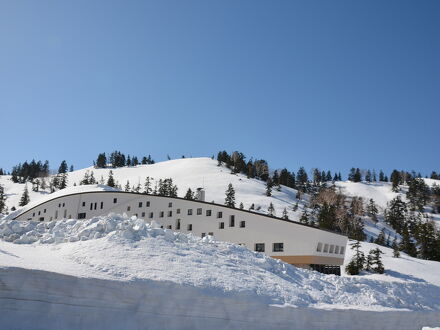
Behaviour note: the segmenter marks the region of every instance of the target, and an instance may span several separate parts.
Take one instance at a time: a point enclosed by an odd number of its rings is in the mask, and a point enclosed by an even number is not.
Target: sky
[[[273,168],[286,167],[295,171],[302,166],[346,173],[350,167],[391,170],[395,168],[420,171],[424,174],[440,170],[440,1],[395,0],[381,1],[293,1],[287,0],[161,1],[44,1],[0,1],[0,118],[1,140],[0,167],[10,170],[13,165],[33,158],[50,161],[51,167],[56,168],[63,159],[76,168],[90,166],[98,153],[119,150],[127,154],[141,156],[150,154],[157,162],[170,158],[210,156],[222,150],[243,152],[248,158],[266,159]]]

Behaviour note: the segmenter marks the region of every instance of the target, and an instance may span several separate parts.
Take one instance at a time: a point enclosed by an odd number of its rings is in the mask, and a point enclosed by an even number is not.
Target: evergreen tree
[[[272,194],[272,181],[269,177],[266,182],[266,196],[271,196]]]
[[[113,174],[112,170],[110,170],[107,182],[107,186],[113,187],[115,186],[114,177],[113,179]]]
[[[303,191],[301,192],[306,192],[307,190],[308,176],[306,170],[305,171],[304,167],[300,167],[300,168],[297,173],[296,178],[296,182],[298,190]]]
[[[402,231],[402,239],[399,245],[399,249],[404,252],[413,257],[416,257],[417,253],[417,250],[415,245],[412,240],[409,232],[407,226],[404,226],[403,230]]]
[[[362,180],[362,176],[359,168],[356,168],[356,169],[353,179],[354,182],[361,182]]]
[[[100,153],[96,161],[96,167],[99,168],[105,168],[107,163],[107,159],[105,153]]]
[[[244,209],[244,206],[242,202],[241,202],[239,206],[240,209]]]
[[[421,212],[428,201],[430,196],[430,190],[423,179],[417,178],[410,181],[409,184],[408,191],[406,195],[409,201],[412,210],[417,210]]]
[[[127,157],[126,164],[126,166],[131,166],[131,159],[129,154]]]
[[[67,179],[68,175],[67,173],[62,173],[61,175],[60,173],[59,185],[59,189],[63,189],[67,187],[68,177]]]
[[[375,222],[377,223],[378,220],[377,219],[378,210],[375,203],[373,199],[370,199],[368,203],[366,208],[368,216]]]
[[[370,182],[372,181],[372,175],[370,170],[367,170],[365,176],[365,181]]]
[[[90,184],[90,180],[89,171],[86,171],[83,178],[80,182],[80,185],[86,185]]]
[[[346,267],[346,272],[351,275],[357,275],[363,270],[365,261],[365,257],[364,253],[360,250],[360,245],[361,247],[360,241],[357,241],[350,244],[351,248],[351,249],[355,251],[355,253],[353,257]]]
[[[20,200],[19,205],[19,206],[23,206],[27,205],[30,201],[29,193],[28,190],[27,185],[26,185]]]
[[[349,173],[348,176],[348,180],[354,182],[355,180],[356,169],[355,168],[351,168]]]
[[[94,172],[92,170],[90,175],[89,182],[91,184],[96,184],[96,180],[94,176]]]
[[[268,215],[271,216],[275,216],[275,210],[272,202],[271,202],[268,208]]]
[[[58,171],[59,174],[66,173],[68,170],[68,166],[66,161],[64,160],[63,160],[60,165]]]
[[[289,218],[288,217],[288,213],[286,208],[284,208],[282,216],[283,219],[288,220]]]
[[[383,274],[384,272],[384,266],[381,259],[381,254],[383,254],[383,253],[379,248],[375,248],[377,249],[370,250],[369,255],[372,255],[371,262],[371,271],[375,272],[376,273]]]
[[[401,179],[400,172],[396,170],[393,170],[390,177],[392,184],[392,191],[394,192],[398,192],[399,190],[399,185],[401,181]]]
[[[235,191],[231,183],[229,183],[228,187],[225,193],[226,194],[225,201],[225,205],[229,207],[235,208]]]
[[[145,180],[144,187],[144,193],[147,194],[151,194],[152,190],[151,187],[151,183],[150,178],[148,175]]]
[[[383,228],[374,242],[375,243],[379,245],[385,246],[385,229]]]
[[[393,257],[395,258],[399,258],[400,256],[399,245],[397,243],[397,238],[395,237],[392,244],[393,253]]]
[[[130,192],[130,184],[128,179],[124,188],[125,193],[126,192]]]
[[[309,223],[309,216],[307,211],[308,210],[304,208],[304,209],[301,216],[299,220],[300,223],[307,224]]]
[[[0,214],[7,209],[6,208],[6,195],[4,191],[4,188],[1,184],[0,186]]]
[[[194,200],[194,194],[191,189],[192,188],[188,188],[188,189],[184,197],[184,199],[190,200]]]
[[[386,179],[385,181],[385,176],[383,171],[381,170],[380,169],[379,176],[379,181],[382,182],[387,181]]]
[[[40,184],[40,180],[38,179],[36,179],[32,181],[32,191],[37,192],[39,191]]]
[[[327,171],[326,177],[326,181],[328,182],[332,181],[332,176],[330,171]]]
[[[71,165],[69,171],[72,172],[74,171],[74,169],[73,165]]]
[[[387,223],[391,225],[393,229],[400,233],[405,223],[407,211],[406,203],[402,201],[400,196],[398,196],[391,201],[388,208],[385,213],[385,219]]]

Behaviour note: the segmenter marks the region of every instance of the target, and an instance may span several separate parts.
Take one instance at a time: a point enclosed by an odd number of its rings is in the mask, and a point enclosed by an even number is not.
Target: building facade
[[[54,221],[66,218],[88,219],[97,216],[113,213],[133,215],[148,221],[154,220],[164,228],[185,233],[190,233],[202,237],[209,235],[220,241],[225,241],[243,245],[250,249],[284,261],[297,266],[316,270],[327,273],[339,273],[344,260],[347,237],[337,233],[327,231],[292,221],[264,215],[257,213],[198,200],[189,200],[178,198],[118,191],[93,190],[90,186],[87,191],[76,191],[69,187],[64,195],[60,190],[52,199],[50,194],[46,200],[24,208],[7,217],[15,220]],[[203,196],[203,192],[199,192],[199,196]]]

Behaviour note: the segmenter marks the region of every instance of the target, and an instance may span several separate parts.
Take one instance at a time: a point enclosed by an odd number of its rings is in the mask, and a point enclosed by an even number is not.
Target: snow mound
[[[0,221],[0,239],[17,244],[26,244],[39,243],[46,244],[85,241],[92,239],[98,239],[108,235],[116,237],[123,238],[133,241],[137,241],[143,238],[150,237],[162,236],[169,240],[173,241],[177,240],[187,242],[190,240],[201,240],[191,235],[187,235],[160,228],[156,222],[147,223],[144,219],[139,219],[134,216],[129,218],[127,215],[118,215],[113,213],[108,216],[99,216],[86,220],[66,219],[49,222],[6,220]],[[210,240],[209,236],[203,240]]]

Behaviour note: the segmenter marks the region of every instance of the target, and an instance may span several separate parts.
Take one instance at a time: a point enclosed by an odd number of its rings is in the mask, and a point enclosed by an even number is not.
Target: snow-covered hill
[[[81,325],[92,316],[88,315],[78,318],[78,309],[87,306],[96,315],[115,312],[132,314],[134,308],[136,317],[125,324],[141,324],[161,311],[151,306],[161,306],[162,316],[169,314],[173,321],[187,315],[182,327],[210,328],[221,318],[224,326],[233,321],[236,326],[241,323],[244,328],[288,327],[294,324],[301,325],[304,319],[291,320],[298,311],[310,317],[309,324],[315,327],[320,324],[310,321],[331,309],[355,310],[332,322],[328,328],[354,329],[354,319],[364,311],[413,311],[415,317],[419,312],[426,317],[421,324],[414,316],[407,326],[435,325],[434,321],[440,322],[440,279],[434,273],[440,273],[440,263],[419,260],[404,256],[398,261],[391,260],[390,251],[386,251],[385,266],[391,270],[388,274],[350,277],[326,275],[297,268],[234,244],[203,239],[166,230],[138,219],[112,215],[88,220],[63,220],[51,223],[4,221],[0,222],[0,276],[2,283],[0,287],[0,304],[8,310],[0,318],[2,324],[32,317],[33,313],[44,313],[40,317],[46,320],[65,318],[66,324]],[[259,322],[251,322],[247,313],[263,313]],[[277,312],[268,309],[269,305],[283,307]],[[382,317],[376,316],[369,321],[377,325]],[[279,317],[272,320],[262,317],[278,313]],[[109,328],[117,328],[123,324],[116,321]],[[230,306],[235,306],[235,313],[230,311]],[[38,326],[44,328],[49,323],[43,323]],[[52,314],[56,312],[61,313],[62,317]],[[404,320],[407,314],[399,313]],[[309,315],[314,310],[315,317]]]

